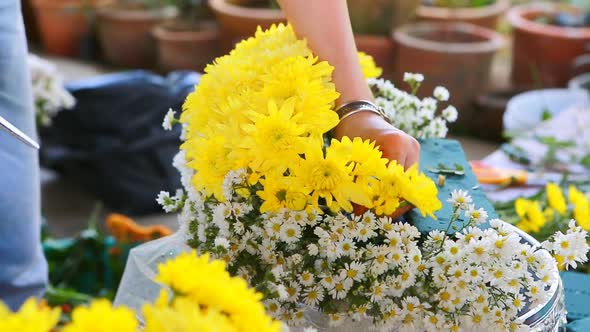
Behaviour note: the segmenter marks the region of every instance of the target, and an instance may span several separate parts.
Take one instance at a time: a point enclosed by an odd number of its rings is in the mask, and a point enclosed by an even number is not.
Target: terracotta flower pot
[[[451,93],[450,103],[457,107],[459,114],[458,122],[463,129],[471,129],[473,122],[477,120],[477,115],[473,110],[473,104],[477,96],[487,89],[493,55],[504,45],[504,38],[494,31],[470,24],[462,23],[447,24],[443,23],[416,23],[399,28],[394,33],[394,39],[396,43],[396,52],[394,70],[394,83],[399,86],[407,86],[403,81],[404,72],[423,73],[426,79],[423,83],[419,93],[423,96],[431,96],[435,87],[439,85],[445,86]]]
[[[563,11],[577,11],[578,9],[571,6],[546,3],[524,5],[512,8],[508,14],[508,19],[514,30],[512,77],[513,84],[520,87],[531,87],[540,85],[545,88],[550,87],[564,87],[572,76],[574,61],[577,57],[585,53],[587,46],[590,42],[590,28],[574,28],[562,27],[535,22],[537,18],[544,16],[550,16]]]
[[[79,56],[83,38],[87,37],[90,32],[90,27],[89,14],[95,9],[111,2],[111,0],[93,0],[90,8],[85,7],[85,1],[81,0],[33,0],[32,4],[37,22],[42,43],[45,51],[51,54],[66,56]]]
[[[236,5],[225,0],[210,0],[209,4],[215,14],[219,24],[220,28],[221,43],[222,51],[226,52],[232,49],[236,43],[254,34],[259,25],[263,28],[267,28],[274,24],[287,21],[281,10],[277,9],[259,8],[254,8]]]
[[[414,18],[416,9],[420,0],[405,0],[401,1],[381,0],[347,0],[350,17],[353,29],[356,34],[367,35],[389,35],[392,29],[407,23]]]
[[[34,13],[31,0],[22,0],[21,4],[24,23],[26,32],[27,40],[30,42],[35,42],[35,43],[39,41],[39,33],[37,21]]]
[[[507,11],[510,6],[510,0],[495,0],[497,1],[487,6],[475,8],[451,8],[423,5],[419,6],[416,13],[418,20],[422,21],[441,22],[460,22],[469,23],[492,29],[496,29],[499,18]]]
[[[116,5],[105,7],[100,9],[97,14],[98,26],[98,36],[103,52],[106,61],[114,65],[126,67],[143,68],[151,67],[155,64],[156,52],[155,44],[151,34],[152,29],[157,25],[165,21],[176,17],[178,11],[173,7],[167,7],[155,9],[129,8]]]
[[[218,29],[215,22],[210,21],[200,24],[198,28],[193,30],[179,29],[175,29],[164,24],[154,27],[153,34],[157,42],[158,64],[163,71],[169,71],[183,69],[188,69],[202,72],[205,66],[220,55],[219,50]]]
[[[355,39],[357,49],[371,55],[374,59],[377,65],[383,69],[382,77],[386,79],[393,79],[393,69],[395,53],[395,45],[393,41],[389,36],[369,35],[360,35],[356,34]]]

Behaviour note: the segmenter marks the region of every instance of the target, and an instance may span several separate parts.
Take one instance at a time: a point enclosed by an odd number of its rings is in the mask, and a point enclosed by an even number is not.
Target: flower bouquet
[[[75,98],[63,87],[63,80],[55,65],[50,62],[35,55],[29,53],[28,64],[31,78],[33,98],[35,107],[37,124],[41,126],[47,126],[51,125],[51,120],[57,113],[63,109],[67,109],[72,108],[75,104]]]
[[[145,317],[141,330],[148,332],[241,331],[281,332],[281,324],[267,315],[261,301],[261,295],[249,287],[243,279],[230,276],[223,261],[211,260],[208,254],[197,256],[194,251],[185,253],[158,266],[158,271],[155,278],[164,285],[168,286],[173,292],[162,290],[155,302],[143,304],[142,312]],[[12,312],[0,301],[0,331],[58,332],[86,332],[90,331],[101,332],[137,332],[140,325],[133,311],[124,307],[114,307],[107,299],[97,299],[88,305],[80,305],[73,309],[71,317],[66,320],[60,316],[60,309],[48,307],[47,304],[31,298],[16,312]]]
[[[333,107],[338,95],[331,80],[332,67],[314,56],[303,40],[298,40],[290,26],[278,25],[264,31],[258,30],[255,36],[238,44],[230,54],[219,58],[207,67],[200,83],[186,100],[179,121],[172,112],[165,118],[165,128],[180,122],[183,127],[181,150],[173,162],[180,171],[183,188],[173,195],[163,192],[157,198],[167,212],[179,211],[180,230],[173,240],[227,262],[229,273],[242,277],[262,295],[268,313],[292,327],[309,326],[324,329],[353,321],[384,330],[518,330],[524,327],[518,313],[525,305],[536,305],[548,299],[550,286],[556,283],[556,263],[545,249],[523,243],[515,231],[499,220],[487,221],[487,212],[474,206],[467,191],[454,191],[447,204],[453,205],[453,216],[446,230],[421,234],[416,227],[394,218],[400,208],[413,206],[423,215],[432,215],[443,206],[437,195],[437,186],[415,166],[406,170],[395,162],[384,159],[375,143],[357,138],[329,139],[329,131],[339,122]],[[118,304],[133,302],[144,283],[129,273],[119,291]],[[148,249],[161,258],[175,254],[170,244],[158,243]],[[588,247],[579,247],[564,264],[584,259]],[[572,223],[568,237],[584,238],[586,233]],[[377,73],[373,64],[361,55],[365,73]],[[413,101],[412,110],[420,112],[429,101]],[[447,99],[443,90],[437,89],[441,100]],[[445,118],[454,119],[452,109]],[[439,129],[425,132],[442,134]]]

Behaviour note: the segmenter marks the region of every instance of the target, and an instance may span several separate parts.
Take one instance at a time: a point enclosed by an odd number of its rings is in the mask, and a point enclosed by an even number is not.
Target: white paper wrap
[[[114,303],[115,305],[120,306],[124,305],[135,311],[139,320],[144,321],[140,310],[144,304],[155,301],[159,294],[163,286],[154,281],[157,271],[158,264],[162,263],[169,259],[176,257],[180,253],[191,249],[185,242],[185,237],[180,231],[172,235],[137,246],[130,251],[127,263]]]

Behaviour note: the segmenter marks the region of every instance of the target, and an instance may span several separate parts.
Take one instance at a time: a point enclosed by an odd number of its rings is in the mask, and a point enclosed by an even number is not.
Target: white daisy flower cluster
[[[179,219],[189,245],[201,252],[210,252],[216,258],[225,259],[231,273],[242,277],[263,294],[268,313],[292,326],[309,326],[305,313],[309,310],[322,312],[328,317],[331,325],[336,326],[347,320],[370,320],[380,331],[434,331],[449,330],[514,331],[527,328],[517,318],[524,305],[545,303],[550,295],[549,286],[557,281],[557,263],[545,249],[524,243],[514,230],[499,220],[491,220],[489,229],[480,229],[475,226],[487,221],[487,212],[472,205],[473,200],[466,191],[454,191],[448,203],[455,207],[451,224],[456,233],[433,231],[426,235],[421,234],[415,226],[385,217],[376,217],[370,210],[358,216],[352,215],[283,210],[273,214],[260,214],[256,201],[239,192],[247,189],[247,174],[243,169],[228,173],[223,184],[224,197],[230,197],[224,203],[200,193],[178,193],[174,196],[160,194],[166,210],[180,210]],[[588,249],[578,244],[579,238],[586,235],[574,226],[569,257],[574,261],[581,261]],[[190,191],[190,172],[183,162],[184,155],[180,154],[175,158],[175,165],[180,169],[186,189]],[[553,244],[560,247],[563,242],[558,234]]]
[[[36,118],[38,125],[47,126],[51,125],[51,120],[57,113],[63,109],[71,109],[75,104],[75,98],[64,88],[63,79],[54,64],[33,54],[29,54],[28,59],[28,65],[31,78],[33,99],[36,111]]]
[[[423,99],[418,98],[416,95],[424,78],[422,74],[405,73],[404,77],[404,81],[408,83],[412,92],[406,92],[395,87],[390,81],[382,79],[369,79],[368,82],[375,97],[376,104],[382,108],[391,124],[409,134],[417,138],[441,138],[446,137],[448,130],[447,123],[451,123],[457,121],[458,113],[456,108],[450,105],[437,114],[440,102],[446,103],[450,98],[449,90],[441,86],[436,87],[433,92],[433,97],[427,97]]]
[[[571,220],[568,225],[568,229],[565,234],[559,231],[546,241],[542,242],[545,248],[553,253],[560,267],[565,269],[577,267],[577,263],[584,263],[588,261],[586,253],[588,252],[589,248],[587,240],[588,234],[582,227],[576,225],[575,220]]]

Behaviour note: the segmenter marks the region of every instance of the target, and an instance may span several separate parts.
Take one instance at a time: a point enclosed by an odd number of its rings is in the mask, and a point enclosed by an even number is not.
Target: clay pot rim
[[[229,3],[225,0],[209,0],[209,6],[217,13],[223,13],[226,15],[234,17],[239,17],[253,19],[276,20],[284,20],[286,19],[282,11],[278,9],[251,8],[234,5]]]
[[[113,4],[101,7],[97,9],[98,16],[107,17],[111,19],[122,20],[135,20],[158,19],[158,20],[165,19],[172,19],[178,15],[178,11],[176,7],[170,6],[146,10],[128,9],[122,8],[113,3]]]
[[[172,30],[168,29],[162,24],[156,25],[152,30],[152,34],[157,40],[182,41],[209,40],[217,39],[219,32],[217,25],[214,20],[209,20],[211,21],[206,21],[203,25],[203,29],[193,30]]]
[[[355,34],[354,36],[355,42],[358,41],[374,45],[381,45],[385,44],[389,45],[389,44],[393,45],[394,41],[392,40],[391,36],[383,35],[361,34]]]
[[[507,13],[507,18],[512,27],[522,30],[537,34],[547,35],[558,38],[571,39],[590,39],[590,28],[561,27],[553,25],[539,23],[525,18],[525,14],[542,13],[556,13],[559,9],[564,8],[574,9],[577,7],[565,4],[541,3],[534,3],[530,4],[526,4],[514,7]]]
[[[72,8],[79,9],[84,7],[81,0],[71,0],[66,3],[62,2],[56,2],[53,0],[32,0],[31,3],[33,8],[41,10],[47,10],[68,8]],[[94,8],[102,7],[107,6],[113,3],[113,0],[94,0],[92,6]]]
[[[576,76],[571,79],[568,83],[568,88],[571,89],[584,89],[584,85],[590,84],[590,73],[585,73]]]
[[[493,16],[499,16],[511,6],[510,0],[495,0],[497,1],[484,7],[472,8],[451,8],[432,6],[420,5],[417,9],[417,16],[441,20],[470,20]]]
[[[440,53],[451,53],[455,54],[464,53],[485,53],[494,52],[501,48],[505,45],[505,38],[497,32],[469,23],[446,23],[424,22],[405,25],[395,30],[392,36],[396,42],[403,45]],[[485,41],[471,42],[443,42],[428,40],[410,34],[416,31],[435,31],[437,30],[453,30],[472,35],[485,39]]]

